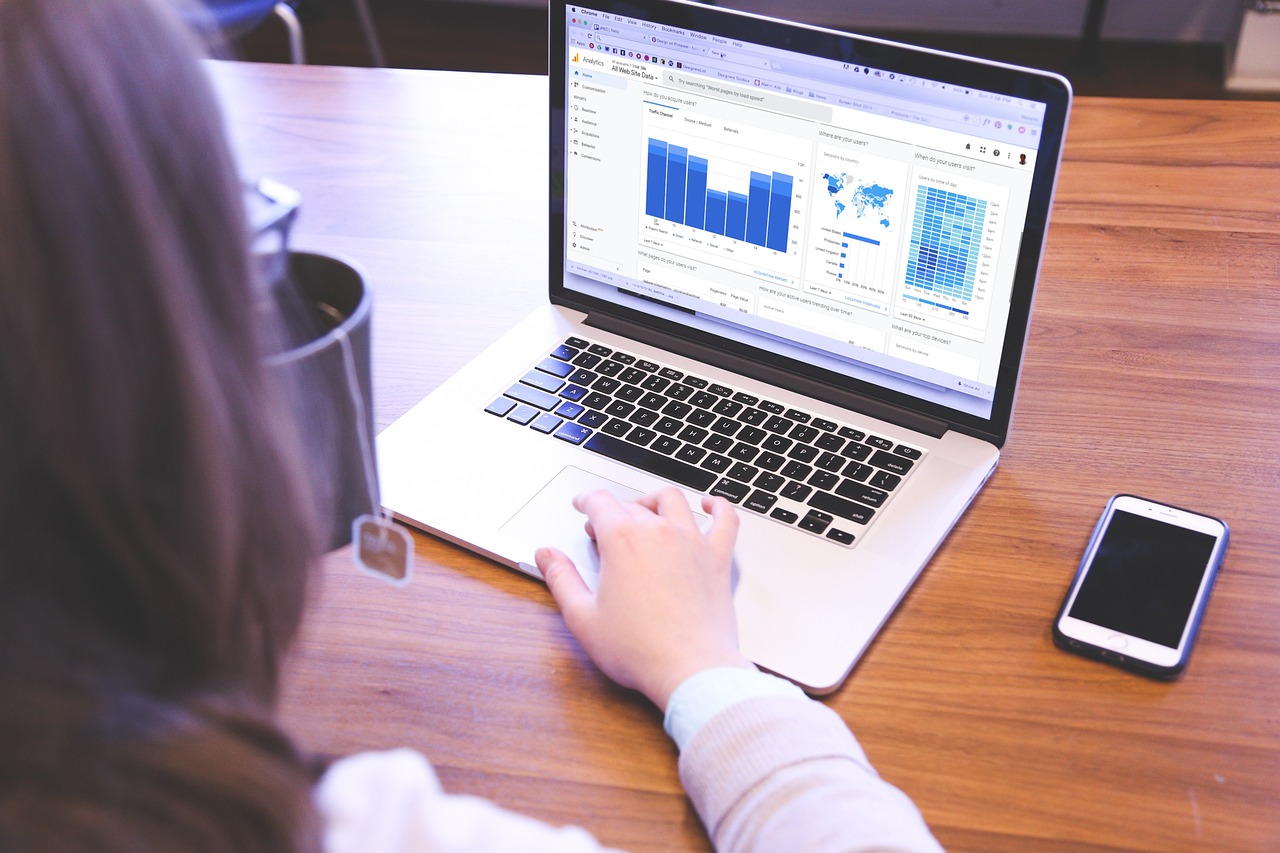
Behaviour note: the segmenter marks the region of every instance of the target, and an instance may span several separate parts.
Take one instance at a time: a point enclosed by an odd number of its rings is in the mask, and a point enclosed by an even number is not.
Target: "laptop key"
[[[816,467],[820,468],[826,471],[838,472],[845,466],[845,460],[841,457],[831,452],[827,452],[820,455],[815,462]]]
[[[530,428],[543,433],[550,434],[560,427],[565,421],[549,413],[542,413],[529,424]]]
[[[902,477],[885,471],[880,471],[868,481],[870,485],[887,491],[892,491],[901,481]]]
[[[624,369],[624,365],[620,362],[615,359],[610,359],[605,361],[598,365],[595,369],[598,373],[608,377],[614,377]]]
[[[695,390],[687,384],[675,383],[668,387],[664,393],[674,400],[684,401],[694,394]]]
[[[587,352],[582,352],[570,362],[577,366],[589,369],[593,368],[603,360],[600,356]]]
[[[909,459],[920,459],[923,452],[915,448],[903,445],[899,445],[893,449],[894,453],[901,455]]]
[[[778,471],[786,462],[785,457],[779,455],[768,451],[763,451],[756,459],[754,463],[765,470],[772,472]]]
[[[672,368],[664,367],[659,370],[659,375],[669,380],[677,381],[683,378],[684,374],[680,371],[674,369]]]
[[[691,404],[700,408],[707,409],[719,402],[719,398],[712,394],[706,391],[700,391],[693,394],[688,401]]]
[[[834,422],[820,418],[814,418],[811,423],[811,425],[823,431],[832,432],[836,430],[838,425]]]
[[[560,389],[565,384],[564,380],[537,370],[533,370],[520,379],[522,383],[549,393],[554,393]]]
[[[608,421],[608,416],[599,411],[589,410],[578,418],[578,422],[582,425],[589,428],[597,428],[604,425]]]
[[[638,401],[640,406],[656,411],[662,408],[667,401],[664,397],[659,394],[653,392],[649,392],[641,397]]]
[[[715,474],[678,460],[602,433],[598,432],[586,440],[582,446],[591,451],[664,478],[696,491],[706,491],[718,479]]]
[[[587,389],[578,385],[570,384],[561,390],[559,396],[566,399],[575,401],[580,400],[588,395]]]
[[[696,445],[686,443],[675,453],[675,457],[691,464],[697,464],[709,451]]]
[[[650,445],[651,449],[657,452],[670,455],[676,452],[681,445],[681,442],[669,436],[661,435]]]
[[[625,420],[614,418],[604,426],[603,431],[608,434],[613,436],[620,437],[624,436],[631,431],[632,425]]]
[[[751,494],[743,503],[744,508],[763,514],[768,512],[778,500],[776,496],[767,492],[759,490],[755,490]]]
[[[637,409],[627,418],[631,423],[646,427],[652,426],[659,418],[658,413],[648,409]]]
[[[812,488],[799,482],[791,481],[782,489],[781,493],[783,497],[799,502],[804,501],[812,492]]]
[[[726,417],[721,417],[716,422],[711,425],[711,430],[722,435],[729,436],[733,435],[743,426],[738,422]]]
[[[840,481],[838,475],[825,471],[816,471],[809,479],[808,483],[818,489],[829,490],[833,489]]]
[[[612,356],[613,360],[626,365],[633,364],[636,360],[635,356],[619,351],[615,351]]]
[[[721,479],[709,493],[713,496],[719,496],[724,497],[732,503],[738,503],[742,501],[750,491],[750,487],[743,483],[737,482],[727,479]]]
[[[624,418],[631,414],[636,408],[634,404],[619,400],[615,400],[607,404],[603,410],[607,415],[618,418]]]
[[[568,346],[580,350],[585,349],[591,345],[589,341],[576,337],[568,337],[564,343]]]
[[[678,436],[681,440],[689,443],[700,444],[709,434],[705,429],[692,425],[687,425],[679,432]]]
[[[597,373],[583,368],[579,368],[573,372],[571,376],[568,377],[568,381],[577,384],[587,386],[591,385],[599,376]]]
[[[685,403],[676,400],[672,400],[660,409],[664,415],[677,419],[684,418],[691,410],[691,406]]]
[[[784,478],[772,473],[765,471],[756,478],[753,485],[760,489],[770,492],[777,492],[786,482]]]
[[[799,517],[795,512],[782,508],[776,508],[770,513],[770,517],[786,524],[794,524]]]
[[[799,523],[799,527],[805,530],[815,533],[822,533],[831,523],[834,519],[831,515],[815,510],[811,510]]]
[[[717,453],[726,453],[731,449],[735,442],[730,437],[718,434],[713,434],[702,444],[710,450]]]
[[[635,426],[625,437],[626,441],[642,446],[648,445],[657,436],[656,432],[641,426]]]
[[[504,417],[517,405],[516,402],[505,397],[499,397],[486,406],[484,411],[499,417]]]
[[[567,344],[562,344],[550,353],[550,357],[564,361],[568,361],[578,354],[579,348],[575,348]],[[578,339],[570,339],[570,341]]]
[[[854,442],[861,442],[865,437],[865,433],[859,430],[847,426],[839,428],[838,433],[840,436]]]
[[[781,472],[784,476],[797,480],[802,480],[807,478],[813,471],[812,467],[800,462],[793,461],[788,463]]]
[[[626,383],[637,383],[643,381],[646,377],[646,373],[633,366],[625,369],[619,374],[617,378]]]
[[[875,469],[865,464],[855,461],[851,461],[845,468],[843,472],[843,476],[850,479],[860,481],[866,481]]]
[[[704,389],[708,387],[709,382],[703,378],[686,375],[683,380],[684,384],[688,385],[696,389]]]
[[[562,401],[554,395],[519,383],[507,389],[506,396],[519,402],[547,411],[554,409]]]
[[[664,435],[673,436],[677,434],[684,425],[682,422],[673,418],[664,416],[660,418],[653,423],[653,428],[658,432]]]
[[[651,361],[639,359],[635,363],[635,367],[636,367],[646,372],[651,373],[655,372],[659,369],[659,365]]]
[[[884,469],[899,475],[905,474],[915,465],[913,460],[881,450],[875,453],[869,461],[871,465]]]
[[[855,538],[853,534],[837,528],[831,528],[826,534],[826,538],[830,539],[844,545],[852,544]]]
[[[881,437],[871,435],[864,440],[866,444],[873,446],[873,447],[885,450],[891,450],[894,446],[891,440]]]
[[[734,463],[729,458],[719,454],[713,453],[704,460],[700,465],[700,467],[716,473],[723,473]]]
[[[809,506],[835,515],[858,524],[867,524],[875,513],[874,509],[827,492],[817,491],[809,500]]]
[[[840,452],[844,456],[859,462],[865,461],[871,454],[874,450],[870,446],[852,441]]]
[[[575,445],[579,445],[589,437],[592,431],[575,423],[565,423],[554,433],[554,437],[564,440]]]
[[[563,360],[557,359],[553,357],[548,357],[538,364],[536,369],[560,378],[564,378],[574,371],[574,367]]]
[[[814,442],[815,446],[830,452],[837,452],[845,445],[845,439],[833,433],[828,432],[819,436]]]
[[[700,409],[690,413],[686,418],[688,422],[699,427],[707,427],[716,422],[717,418],[712,412],[704,409]]]
[[[728,397],[733,393],[732,389],[720,384],[711,383],[707,388],[708,391],[721,397]]]
[[[880,507],[888,497],[887,492],[850,480],[844,480],[834,490],[836,494],[874,507]]]
[[[591,386],[591,389],[602,394],[611,394],[618,389],[621,385],[620,381],[614,378],[606,376],[600,376]]]
[[[560,416],[568,420],[575,420],[585,409],[585,407],[577,403],[566,401],[556,408],[555,414]]]
[[[591,344],[588,348],[588,352],[600,356],[608,356],[612,354],[612,348],[599,344]]]
[[[522,404],[517,406],[508,414],[507,419],[514,422],[522,425],[526,425],[540,414],[537,409],[527,405]]]

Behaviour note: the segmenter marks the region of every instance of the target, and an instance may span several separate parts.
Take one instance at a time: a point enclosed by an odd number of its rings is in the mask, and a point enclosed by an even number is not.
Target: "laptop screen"
[[[553,294],[652,318],[725,350],[734,350],[1003,439],[1011,409],[1070,95],[1059,77],[680,3],[598,1],[591,5],[557,5],[552,8],[553,196],[553,259],[561,253],[563,270],[553,270]]]

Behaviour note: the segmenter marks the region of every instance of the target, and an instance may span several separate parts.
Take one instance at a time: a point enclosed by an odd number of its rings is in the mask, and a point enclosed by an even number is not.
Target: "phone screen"
[[[1213,536],[1124,511],[1115,510],[1068,616],[1170,648],[1179,646],[1216,542]]]

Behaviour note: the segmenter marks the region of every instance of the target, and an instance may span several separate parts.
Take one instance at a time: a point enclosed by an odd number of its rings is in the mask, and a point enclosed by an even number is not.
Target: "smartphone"
[[[1116,495],[1107,503],[1052,629],[1057,646],[1149,676],[1171,679],[1184,669],[1229,538],[1228,526],[1219,519],[1130,495]]]

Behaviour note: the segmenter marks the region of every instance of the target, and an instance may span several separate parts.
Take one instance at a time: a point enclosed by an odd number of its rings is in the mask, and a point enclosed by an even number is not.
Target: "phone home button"
[[[1107,646],[1114,650],[1122,650],[1127,648],[1128,642],[1127,638],[1120,634],[1112,634],[1105,641]]]

